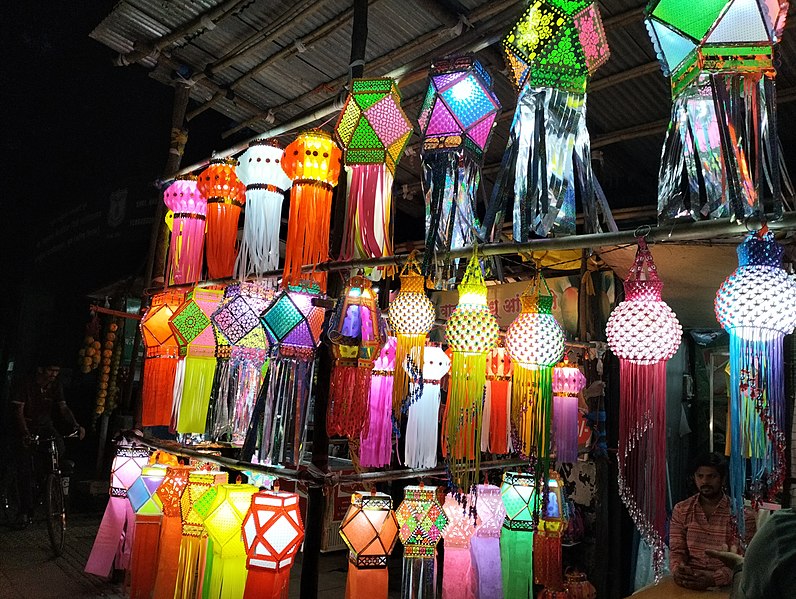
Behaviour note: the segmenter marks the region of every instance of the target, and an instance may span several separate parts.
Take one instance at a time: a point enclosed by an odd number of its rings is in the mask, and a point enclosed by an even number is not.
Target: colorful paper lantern
[[[131,599],[149,599],[152,595],[157,573],[162,510],[156,492],[166,474],[166,467],[162,465],[150,465],[143,468],[140,477],[128,488],[128,499],[136,515],[135,533],[131,556],[130,595]]]
[[[429,344],[421,354],[419,350],[414,350],[404,364],[404,369],[411,374],[410,392],[402,408],[406,415],[406,428],[404,436],[404,465],[410,468],[434,468],[437,464],[437,457],[439,441],[439,412],[441,400],[441,381],[450,371],[451,359],[441,347]]]
[[[201,277],[206,224],[207,201],[198,188],[196,177],[178,178],[163,191],[163,200],[168,210],[172,212],[172,221],[169,256],[170,279],[177,285],[197,282]]]
[[[481,451],[500,455],[510,452],[511,418],[510,419],[511,408],[513,363],[507,349],[503,346],[494,348],[487,354],[486,369],[486,387],[483,419],[484,427],[481,439]]]
[[[783,209],[780,146],[777,130],[774,46],[782,37],[789,2],[776,0],[710,0],[691,4],[682,0],[655,0],[647,5],[645,22],[664,74],[671,77],[673,105],[659,173],[658,214],[661,223],[680,219],[729,218],[738,220],[762,212],[781,214]]]
[[[343,235],[341,259],[364,258],[378,258],[392,255],[392,186],[396,166],[413,131],[412,126],[400,106],[401,96],[395,81],[389,78],[352,79],[349,95],[335,127],[336,138],[344,150],[344,161],[348,175],[348,197],[346,218]],[[381,276],[380,267],[367,274],[377,280]],[[387,267],[386,275],[394,274],[392,267]]]
[[[388,581],[387,558],[391,554],[398,537],[398,523],[392,508],[392,498],[388,495],[374,491],[373,492],[356,492],[352,494],[349,508],[340,525],[340,534],[349,549],[349,564],[346,591],[346,597],[353,599],[387,599]]]
[[[193,467],[186,465],[168,466],[164,477],[156,492],[163,514],[161,521],[159,544],[159,554],[156,579],[152,595],[153,599],[173,599],[177,578],[179,565],[180,547],[182,536],[181,511],[181,497],[188,483],[189,474],[193,471]]]
[[[422,354],[427,335],[434,323],[436,315],[433,305],[425,294],[423,276],[419,270],[419,266],[414,256],[410,255],[400,274],[401,288],[395,299],[391,302],[388,314],[388,320],[393,333],[397,337],[396,364],[393,391],[393,412],[396,419],[400,413],[401,406],[408,391],[409,380],[403,365],[413,348],[419,348],[418,363],[423,363]]]
[[[501,497],[501,491],[500,487],[488,484],[476,485],[476,495],[479,523],[475,530],[475,534],[471,539],[471,561],[473,566],[475,583],[475,594],[480,599],[503,599],[503,592],[501,568],[500,537],[506,513]]]
[[[563,590],[562,543],[562,536],[566,526],[567,516],[565,502],[562,490],[563,485],[557,472],[551,471],[548,475],[546,488],[544,488],[536,533],[534,537],[533,556],[534,563],[533,568],[535,582],[553,591]]]
[[[470,552],[470,546],[471,540],[479,523],[479,518],[474,508],[474,496],[469,494],[463,497],[447,494],[442,507],[449,522],[442,533],[444,541],[444,557],[442,591],[442,599],[476,599]]]
[[[751,494],[757,500],[773,498],[781,489],[787,472],[786,435],[787,431],[783,337],[792,332],[796,323],[796,281],[781,267],[783,250],[770,232],[765,228],[747,237],[737,250],[739,265],[718,290],[715,301],[715,313],[720,324],[730,335],[730,420],[728,424],[730,445],[730,491],[737,524],[743,538],[744,531],[743,507],[748,457],[752,462]]]
[[[404,553],[402,587],[402,598],[409,599],[420,597],[436,598],[436,573],[435,568],[436,546],[440,539],[448,521],[438,497],[438,486],[421,486],[407,486],[404,491],[404,499],[396,512],[399,529],[399,537],[404,546]]]
[[[597,204],[594,193],[599,186],[591,171],[590,137],[586,127],[586,89],[588,80],[600,66],[607,61],[610,53],[597,4],[586,0],[533,0],[503,40],[504,54],[519,95],[506,150],[485,218],[484,229],[491,239],[498,240],[509,200],[513,198],[513,238],[515,242],[525,242],[536,236],[575,234],[576,187],[581,198],[588,232],[599,232],[598,206],[608,212],[604,196]]]
[[[533,598],[533,556],[534,517],[538,514],[540,503],[540,487],[537,483],[538,478],[526,473],[505,472],[501,488],[502,499],[506,514],[500,538],[500,545],[503,591],[506,597]]]
[[[492,78],[480,62],[470,55],[436,60],[429,71],[429,84],[418,120],[423,136],[422,152],[426,209],[426,250],[422,272],[428,277],[435,273],[446,282],[454,280],[458,261],[446,257],[447,251],[475,245],[480,227],[476,207],[476,194],[480,181],[483,158],[491,138],[492,130],[501,106],[492,88]]]
[[[377,293],[373,289],[370,281],[366,277],[356,276],[351,278],[340,299],[327,333],[335,360],[331,376],[327,422],[327,434],[357,438],[367,430],[369,422],[368,397],[372,369],[383,341],[382,322]]]
[[[339,177],[341,152],[329,134],[321,130],[311,130],[300,134],[285,150],[282,167],[292,182],[289,219],[283,280],[283,286],[296,285],[308,277],[316,281],[322,292],[326,290],[326,272],[317,272],[302,274],[302,266],[319,264],[328,260],[332,193]]]
[[[285,193],[292,185],[291,179],[285,173],[282,166],[284,151],[274,140],[256,139],[249,143],[249,147],[239,158],[236,170],[236,175],[245,187],[246,207],[243,236],[236,264],[237,277],[242,280],[251,275],[259,277],[268,271],[276,270],[279,265],[279,234],[281,222],[282,205]]]
[[[278,487],[272,491],[261,491],[252,495],[250,508],[242,524],[243,541],[247,554],[246,566],[249,571],[244,595],[244,599],[287,599],[290,571],[304,537],[304,531],[299,506],[298,494],[279,491]]]
[[[179,360],[179,344],[169,324],[169,320],[184,300],[184,292],[174,290],[155,294],[152,298],[151,305],[142,319],[140,325],[142,340],[146,349],[142,386],[142,411],[141,422],[142,426],[168,426],[171,418],[175,377]]]
[[[206,428],[206,418],[216,366],[216,342],[210,318],[224,295],[221,289],[196,287],[187,294],[185,300],[169,319],[170,326],[180,346],[180,354],[185,357],[178,365],[176,376],[174,407],[176,414],[172,414],[172,422],[179,433],[204,433]]]
[[[565,355],[564,361],[558,364],[553,371],[553,431],[556,459],[563,463],[574,463],[578,456],[578,401],[579,394],[586,385],[586,378],[577,366],[569,362]]]
[[[446,331],[447,341],[453,353],[451,373],[445,419],[447,459],[453,483],[464,494],[469,493],[471,487],[478,478],[481,450],[482,412],[486,374],[486,353],[496,346],[499,338],[499,327],[487,304],[487,290],[477,253],[475,249],[459,287],[459,301],[448,321]]]
[[[369,423],[367,430],[362,433],[360,445],[360,465],[364,467],[382,467],[390,464],[392,452],[393,424],[392,416],[393,382],[396,365],[396,353],[397,341],[395,337],[387,337],[374,364],[371,376],[368,397]]]
[[[642,536],[653,551],[653,564],[657,578],[661,575],[666,518],[665,502],[666,492],[666,432],[665,427],[666,405],[666,361],[676,352],[681,340],[682,330],[677,318],[661,297],[662,286],[652,257],[643,238],[639,238],[635,261],[624,284],[625,298],[612,312],[606,325],[606,335],[610,349],[620,360],[620,425],[618,454],[620,495]]]

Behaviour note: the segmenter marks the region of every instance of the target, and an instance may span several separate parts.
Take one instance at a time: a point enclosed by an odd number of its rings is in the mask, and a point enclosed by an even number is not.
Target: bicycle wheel
[[[47,527],[51,545],[56,556],[60,556],[62,553],[65,539],[66,519],[65,507],[61,475],[56,473],[49,473],[46,484],[47,502]]]

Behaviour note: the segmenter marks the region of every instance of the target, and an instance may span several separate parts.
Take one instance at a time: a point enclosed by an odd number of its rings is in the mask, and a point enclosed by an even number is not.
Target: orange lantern
[[[187,465],[177,465],[167,467],[165,476],[156,492],[163,514],[161,525],[159,545],[159,556],[156,579],[152,599],[173,599],[178,569],[181,539],[181,516],[180,507],[182,495],[188,483],[189,474],[195,469],[191,466]]]

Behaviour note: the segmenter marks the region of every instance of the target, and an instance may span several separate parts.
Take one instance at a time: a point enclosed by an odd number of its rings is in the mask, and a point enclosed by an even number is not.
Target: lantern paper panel
[[[133,483],[128,490],[127,496],[135,513],[150,516],[160,516],[162,511],[160,500],[157,494],[157,490],[163,481],[166,475],[166,467],[159,465],[151,465],[149,466],[144,466],[139,477]]]
[[[479,522],[474,535],[470,541],[470,548],[476,597],[480,599],[503,599],[503,593],[501,567],[500,540],[502,526],[505,518],[506,512],[502,502],[500,487],[488,484],[478,484],[476,488],[477,509]]]
[[[579,394],[586,384],[585,377],[578,367],[568,361],[566,357],[564,361],[558,364],[553,371],[553,431],[556,459],[563,463],[574,463],[578,456],[578,409]]]
[[[201,277],[206,224],[207,201],[198,188],[196,177],[177,178],[164,190],[163,201],[172,215],[172,221],[168,264],[170,274],[168,278],[178,285],[197,282]]]
[[[449,522],[442,532],[445,546],[444,555],[442,590],[443,599],[451,598],[475,599],[474,581],[472,575],[472,564],[470,554],[470,543],[479,523],[479,519],[474,507],[474,496],[468,494],[463,498],[448,494],[445,498],[443,509]]]
[[[501,488],[502,499],[506,514],[500,538],[500,544],[503,590],[506,597],[532,597],[533,589],[533,560],[532,556],[534,529],[534,517],[538,514],[541,503],[540,497],[541,485],[536,482],[540,479],[529,474],[512,472],[505,472]]]
[[[368,399],[369,423],[367,431],[363,431],[360,441],[360,464],[364,467],[382,467],[390,464],[392,452],[392,440],[393,436],[392,415],[393,383],[396,364],[396,353],[397,341],[395,337],[387,337],[374,364],[371,376]]]

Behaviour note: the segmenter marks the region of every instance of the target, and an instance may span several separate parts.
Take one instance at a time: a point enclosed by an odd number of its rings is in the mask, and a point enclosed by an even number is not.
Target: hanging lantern
[[[401,96],[395,81],[389,78],[352,79],[351,90],[335,127],[336,138],[345,151],[344,160],[348,177],[348,198],[341,259],[364,258],[376,258],[392,256],[392,189],[395,170],[413,130],[412,126],[400,106]],[[376,268],[367,275],[379,280],[381,275],[380,268]],[[394,273],[391,266],[385,270],[388,277]]]
[[[445,498],[443,509],[449,523],[442,532],[444,543],[444,557],[442,591],[442,599],[475,599],[475,592],[470,553],[470,546],[471,540],[479,523],[479,519],[475,511],[474,496],[469,494],[465,496],[465,501],[448,493]]]
[[[477,507],[479,522],[471,541],[471,560],[473,567],[475,583],[475,594],[478,599],[504,599],[502,582],[500,542],[501,532],[506,513],[501,497],[501,488],[488,484],[476,485]]]
[[[167,291],[153,295],[151,304],[140,324],[141,336],[146,350],[142,386],[142,411],[141,422],[142,426],[169,426],[171,415],[176,371],[179,360],[179,344],[169,324],[169,320],[184,300],[184,293],[179,291]]]
[[[147,599],[151,597],[156,579],[162,511],[156,491],[164,479],[167,467],[160,465],[150,465],[143,468],[140,477],[128,488],[128,499],[135,514],[135,533],[131,554],[130,599]]]
[[[284,194],[293,185],[290,179],[285,173],[282,166],[284,151],[274,140],[256,139],[249,143],[249,147],[239,158],[236,174],[246,189],[246,212],[242,242],[236,265],[237,278],[242,280],[251,275],[261,277],[265,272],[278,269],[279,263],[279,235]]]
[[[567,571],[565,574],[565,580],[564,584],[567,594],[567,599],[597,599],[597,594],[596,589],[588,580],[586,574],[578,571]]]
[[[208,536],[212,544],[212,559],[209,555],[207,566],[210,570],[210,578],[204,582],[208,589],[203,591],[203,597],[210,599],[242,599],[247,580],[246,559],[246,552],[241,533],[242,524],[251,504],[253,495],[258,492],[257,487],[247,484],[218,484],[206,490],[195,502],[195,510],[202,519]]]
[[[206,255],[208,278],[215,279],[232,277],[237,251],[236,244],[239,218],[246,199],[244,186],[234,173],[238,162],[233,158],[226,159],[212,159],[206,169],[199,175],[197,183],[198,191],[207,199],[207,224]]]
[[[172,414],[172,422],[179,433],[204,433],[206,428],[206,418],[216,366],[216,343],[210,318],[223,296],[223,291],[215,288],[202,288],[196,287],[188,293],[185,300],[172,316],[169,322],[172,330],[180,346],[180,355],[184,356],[177,369],[175,387],[174,410],[177,412]]]
[[[553,430],[556,459],[562,463],[573,463],[577,461],[578,453],[578,400],[579,394],[586,385],[586,378],[577,366],[569,362],[565,355],[564,361],[555,366],[553,374]]]
[[[777,127],[774,46],[782,37],[789,2],[776,0],[712,0],[708,2],[690,3],[673,0],[655,0],[647,4],[645,23],[664,75],[670,76],[673,101],[671,118],[663,148],[658,190],[658,220],[663,224],[679,219],[730,218],[738,221],[759,213],[782,215],[782,184],[790,185],[790,180],[782,165]]]
[[[562,482],[557,472],[550,470],[547,480],[547,485],[543,490],[543,495],[541,499],[541,508],[536,533],[533,540],[533,562],[534,581],[553,591],[563,590],[562,539],[563,533],[566,527],[567,517],[562,490]]]
[[[368,279],[358,276],[351,278],[338,303],[338,307],[330,323],[327,335],[331,343],[332,351],[335,360],[331,375],[327,421],[327,434],[357,438],[368,429],[368,394],[373,366],[383,341],[382,322],[377,295]]]
[[[586,91],[588,80],[600,66],[608,60],[610,54],[597,3],[585,1],[539,0],[531,3],[503,40],[503,49],[508,67],[519,94],[507,146],[485,217],[484,230],[493,240],[499,240],[509,199],[513,198],[513,241],[520,242],[549,235],[570,235],[575,233],[576,193],[582,199],[586,232],[599,232],[598,205],[604,214],[610,215],[607,203],[591,170],[590,138],[586,126]]]
[[[182,529],[180,508],[182,495],[188,483],[189,474],[193,471],[193,467],[187,465],[167,466],[165,476],[156,491],[162,511],[157,572],[152,599],[173,599],[178,573]]]
[[[135,446],[124,440],[117,445],[111,468],[110,497],[85,567],[85,572],[108,578],[112,569],[129,569],[135,526],[135,515],[127,496],[128,490],[140,476],[143,468],[149,461],[149,450],[144,447]]]
[[[512,388],[512,419],[517,427],[521,453],[537,456],[537,478],[542,481],[549,468],[550,433],[552,414],[552,367],[562,358],[564,351],[564,332],[552,314],[553,296],[541,272],[541,268],[537,265],[535,277],[531,284],[521,297],[521,312],[508,328],[506,338],[506,347],[515,364]]]
[[[433,599],[436,595],[436,573],[435,569],[436,547],[447,524],[447,518],[438,498],[438,488],[434,486],[407,486],[404,491],[405,496],[396,513],[399,529],[399,537],[404,546],[404,553],[402,587],[402,599],[412,599],[418,597]]]
[[[390,305],[388,316],[390,326],[397,339],[396,364],[393,389],[393,412],[396,419],[400,413],[401,405],[407,395],[409,380],[403,365],[413,348],[419,348],[418,363],[423,364],[422,353],[426,338],[435,321],[435,311],[432,303],[424,293],[424,280],[414,255],[410,255],[400,274],[401,286],[400,291]]]
[[[292,181],[290,209],[283,281],[283,286],[294,285],[308,277],[316,281],[321,291],[326,291],[326,272],[317,272],[302,274],[302,266],[319,264],[328,260],[332,193],[339,177],[341,152],[328,133],[321,130],[312,130],[301,133],[285,150],[282,166],[285,172]]]
[[[506,597],[529,599],[533,597],[533,561],[532,556],[534,529],[534,514],[538,514],[540,499],[540,490],[537,486],[536,478],[530,474],[511,472],[505,472],[501,488],[502,499],[506,514],[500,538],[500,544],[503,590]]]
[[[298,494],[280,491],[277,485],[274,491],[260,491],[252,495],[250,508],[242,524],[243,541],[247,554],[246,565],[248,572],[244,599],[287,599],[291,567],[304,539],[304,531],[299,506]]]
[[[434,468],[437,463],[439,428],[439,411],[441,400],[441,381],[449,373],[451,366],[451,359],[443,349],[435,345],[429,345],[421,352],[415,349],[404,364],[404,369],[411,374],[410,392],[401,409],[407,414],[404,441],[404,464],[410,468]],[[418,361],[422,354],[422,363]]]
[[[661,300],[662,283],[659,278],[652,257],[643,238],[639,238],[635,261],[624,284],[625,298],[612,312],[606,325],[606,335],[610,349],[620,360],[620,425],[618,455],[620,495],[642,537],[653,551],[653,565],[657,579],[661,575],[666,518],[665,504],[666,490],[665,466],[666,462],[666,363],[680,345],[682,330],[677,318],[666,303]]]
[[[315,352],[319,345],[324,318],[324,309],[313,304],[313,300],[320,297],[316,286],[312,288],[290,288],[279,292],[261,315],[261,320],[272,347],[267,386],[265,390],[265,407],[259,456],[260,463],[281,463],[299,465],[306,435],[306,418],[313,376]]]
[[[459,302],[448,321],[446,331],[447,340],[453,353],[451,373],[446,410],[446,439],[447,457],[453,484],[465,495],[477,479],[480,465],[482,418],[487,352],[496,346],[499,338],[499,325],[487,306],[487,291],[477,253],[475,249],[459,287]]]
[[[346,597],[350,599],[388,599],[388,581],[387,558],[392,552],[398,536],[398,523],[392,507],[392,499],[388,494],[373,492],[356,492],[352,494],[349,508],[340,525],[340,534],[349,549],[349,563],[346,590]]]
[[[424,276],[429,277],[436,273],[445,282],[454,283],[458,259],[451,261],[447,254],[450,250],[473,246],[476,242],[480,226],[476,208],[476,194],[480,181],[483,158],[490,140],[493,126],[502,106],[492,88],[492,78],[480,62],[470,55],[434,61],[429,74],[429,86],[418,119],[423,138],[422,153],[426,210],[426,250],[423,267]]]
[[[392,450],[393,425],[392,416],[393,382],[396,365],[396,353],[397,341],[395,337],[387,337],[385,342],[380,351],[372,370],[368,395],[368,428],[362,432],[360,447],[360,465],[364,467],[383,467],[390,465]]]
[[[484,431],[481,438],[481,451],[499,455],[509,453],[511,448],[510,444],[511,424],[510,414],[513,365],[511,358],[506,348],[501,346],[494,348],[487,354],[486,369],[486,388],[483,419],[484,425]]]
[[[198,188],[196,177],[178,178],[164,190],[163,199],[166,206],[173,214],[169,254],[170,279],[177,285],[196,282],[201,279],[206,222],[207,201]]]
[[[786,474],[786,434],[787,430],[783,338],[792,332],[796,323],[796,283],[781,266],[783,249],[765,227],[758,232],[750,234],[737,249],[739,266],[724,282],[716,295],[715,310],[717,319],[730,336],[730,432],[730,493],[741,538],[744,534],[743,506],[746,475],[746,457],[752,460],[751,493],[756,500],[772,498],[781,491]]]

